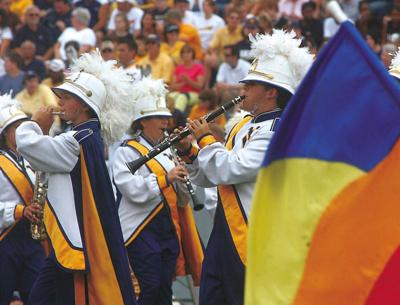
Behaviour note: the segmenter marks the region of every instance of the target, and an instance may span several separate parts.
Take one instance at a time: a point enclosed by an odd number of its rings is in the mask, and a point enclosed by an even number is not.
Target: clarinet
[[[141,157],[136,160],[126,163],[127,167],[133,175],[136,171],[138,169],[147,162],[165,150],[176,144],[181,140],[190,134],[189,128],[185,127],[180,133],[167,138],[157,145],[145,155]],[[226,112],[236,105],[243,101],[244,96],[238,96],[226,103],[216,110],[210,113],[203,117],[208,123],[213,120],[222,114]]]
[[[185,181],[185,185],[189,193],[193,203],[193,208],[195,211],[199,211],[203,209],[204,208],[204,204],[200,203],[200,202],[197,197],[194,189],[189,176],[184,176]],[[182,160],[180,160],[182,159],[178,156],[176,147],[174,145],[170,147],[170,148],[173,160],[174,160],[175,164],[180,164]],[[169,136],[167,132],[165,130],[165,134],[167,138]]]

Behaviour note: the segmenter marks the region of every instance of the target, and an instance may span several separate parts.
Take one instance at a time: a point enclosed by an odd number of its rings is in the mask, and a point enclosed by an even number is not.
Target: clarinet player
[[[186,262],[182,250],[183,243],[181,231],[188,229],[180,226],[179,208],[188,208],[188,195],[183,191],[185,178],[188,174],[184,166],[175,164],[172,159],[170,150],[166,150],[137,170],[133,176],[125,164],[136,159],[147,153],[164,138],[164,131],[167,127],[171,114],[167,108],[165,99],[167,91],[162,81],[146,78],[135,84],[135,112],[129,138],[116,150],[113,165],[114,181],[117,188],[120,220],[130,262],[140,290],[138,297],[138,305],[172,305],[172,282],[175,275],[184,275]],[[203,253],[200,245],[198,252],[191,254],[193,258],[200,257],[195,267],[199,273]],[[192,241],[200,243],[194,226],[191,235]]]
[[[39,206],[31,203],[33,198],[33,185],[35,176],[28,162],[16,150],[15,130],[22,122],[29,119],[18,107],[18,102],[9,95],[2,95],[0,99],[0,184],[1,188],[0,197],[0,305],[9,305],[13,295],[13,291],[18,291],[23,302],[26,303],[32,286],[44,261],[45,254],[40,242],[31,238],[30,222],[36,222],[40,220],[35,216],[42,211]]]

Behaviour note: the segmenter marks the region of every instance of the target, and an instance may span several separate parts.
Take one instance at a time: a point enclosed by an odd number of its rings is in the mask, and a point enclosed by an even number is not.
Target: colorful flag
[[[383,305],[400,304],[400,86],[390,76],[351,23],[343,23],[337,34],[321,52],[284,113],[280,126],[271,143],[258,178],[250,221],[245,303],[251,305],[344,305],[379,304]]]

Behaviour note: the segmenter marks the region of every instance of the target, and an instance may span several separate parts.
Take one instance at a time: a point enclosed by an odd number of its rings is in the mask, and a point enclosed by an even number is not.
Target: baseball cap
[[[104,40],[101,44],[100,49],[102,51],[107,49],[114,50],[114,45],[112,41],[108,40],[105,41]]]
[[[46,61],[46,65],[49,70],[55,72],[59,72],[64,71],[66,67],[65,66],[64,62],[60,59],[54,59],[52,60]]]

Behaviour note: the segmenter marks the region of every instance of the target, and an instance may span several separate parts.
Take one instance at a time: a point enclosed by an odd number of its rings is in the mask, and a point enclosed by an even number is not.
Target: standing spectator
[[[116,60],[115,48],[114,43],[110,40],[104,40],[101,44],[100,48],[101,54],[104,60]]]
[[[166,17],[166,24],[176,24],[179,28],[179,39],[191,45],[195,49],[196,53],[196,58],[201,60],[202,56],[201,43],[199,34],[197,30],[194,26],[182,22],[182,17],[179,11],[175,9],[168,10]]]
[[[114,42],[118,40],[119,38],[126,37],[130,39],[134,39],[134,36],[129,32],[130,28],[129,20],[127,18],[126,14],[121,12],[115,16],[115,30],[109,33],[108,37]]]
[[[198,31],[200,36],[202,48],[204,50],[208,49],[210,43],[214,33],[225,26],[225,21],[219,16],[215,14],[216,8],[216,3],[212,0],[204,0],[203,5],[203,11],[196,19],[194,24]]]
[[[25,72],[29,71],[33,71],[38,74],[40,80],[43,80],[46,72],[44,63],[40,60],[35,58],[36,52],[36,46],[33,41],[27,40],[21,44],[20,52],[23,60],[23,64],[21,68],[21,70],[25,71]]]
[[[4,10],[6,12],[7,18],[8,28],[9,26],[14,35],[16,31],[19,26],[21,26],[21,20],[19,16],[15,13],[10,10],[10,5],[11,7],[12,0],[0,0],[0,8]]]
[[[23,82],[25,73],[21,69],[23,62],[22,58],[18,53],[14,52],[10,52],[5,58],[4,66],[6,74],[0,77],[0,94],[4,94],[8,93],[12,90],[12,98],[23,89]]]
[[[116,0],[117,4],[117,9],[113,10],[109,21],[107,29],[109,34],[115,31],[115,16],[121,12],[125,13],[130,24],[130,33],[134,33],[135,31],[140,29],[140,25],[141,19],[144,13],[140,8],[136,7],[136,0]]]
[[[66,28],[71,26],[71,14],[72,10],[68,0],[55,0],[53,4],[53,8],[49,10],[47,14],[42,18],[42,23],[46,28],[50,30],[53,40],[57,40],[58,38],[65,29]]]
[[[170,24],[172,25],[167,25],[165,28],[165,36],[166,42],[161,44],[161,52],[163,52],[167,54],[171,57],[174,62],[174,64],[178,64],[179,63],[181,58],[180,59],[181,50],[185,43],[179,39],[179,27],[174,24]]]
[[[138,62],[138,66],[143,70],[151,69],[151,75],[153,79],[163,79],[166,84],[170,84],[171,82],[174,65],[172,60],[169,56],[165,54],[160,52],[160,40],[158,36],[152,34],[147,37],[146,38],[145,42],[147,54],[143,59]],[[144,75],[148,75],[145,72]]]
[[[216,52],[221,61],[223,57],[224,48],[225,46],[235,44],[239,42],[243,37],[241,32],[240,19],[240,14],[237,10],[233,10],[228,13],[227,18],[227,25],[216,32],[213,37],[210,43],[210,49]]]
[[[383,44],[387,42],[395,42],[396,38],[396,37],[392,37],[396,35],[398,40],[400,37],[400,6],[394,6],[391,10],[389,16],[385,16],[383,20],[382,38],[381,39]]]
[[[75,7],[82,7],[88,9],[90,13],[91,17],[89,24],[89,27],[93,29],[95,32],[105,30],[107,23],[109,15],[110,7],[109,3],[104,3],[103,5],[100,1],[96,0],[80,0],[75,3]]]
[[[252,17],[254,18],[247,19],[243,27],[242,31],[243,35],[243,39],[236,44],[236,47],[239,51],[239,57],[244,60],[248,62],[252,62],[254,58],[252,55],[251,50],[251,44],[249,38],[249,34],[253,35],[254,37],[257,33],[261,33],[261,29],[258,22],[256,18]]]
[[[11,48],[19,48],[22,43],[27,40],[30,40],[34,42],[36,46],[37,54],[39,56],[43,59],[47,59],[51,57],[52,53],[52,49],[54,42],[50,32],[47,28],[40,24],[40,11],[38,7],[34,6],[29,6],[26,10],[25,15],[24,24],[15,34],[15,36],[11,44]]]
[[[175,92],[169,95],[175,99],[175,108],[184,112],[186,112],[187,108],[192,106],[198,102],[198,94],[204,86],[204,81],[205,71],[202,64],[195,62],[195,50],[189,45],[185,45],[181,50],[181,64],[177,65],[173,73],[172,81],[169,87],[170,90]]]
[[[147,13],[144,13],[141,19],[141,24],[140,29],[137,29],[134,34],[135,36],[136,37],[140,35],[142,35],[146,37],[151,34],[157,34],[156,24],[154,16],[149,12],[145,12]]]
[[[55,57],[65,60],[67,59],[65,49],[66,44],[71,41],[76,41],[79,45],[79,53],[87,52],[96,45],[96,37],[94,31],[88,27],[90,19],[90,13],[87,9],[83,8],[75,8],[72,13],[72,17],[71,21],[72,27],[66,28],[60,36],[54,48]]]
[[[189,24],[194,25],[195,23],[196,16],[195,15],[190,9],[189,11],[189,0],[175,0],[174,3],[174,8],[180,12],[182,18],[182,22],[186,24]]]
[[[227,100],[239,95],[239,92],[243,85],[238,82],[247,75],[251,65],[246,61],[239,58],[239,51],[236,46],[232,45],[224,46],[224,61],[219,67],[216,79],[217,83],[216,86],[217,92],[221,94],[222,100]]]
[[[46,63],[47,71],[48,78],[44,79],[41,84],[45,85],[50,88],[56,87],[57,86],[61,84],[64,80],[64,71],[66,67],[65,66],[64,62],[60,59],[54,59]]]
[[[299,23],[301,32],[304,37],[309,40],[314,41],[318,50],[322,46],[323,40],[323,21],[319,18],[315,18],[316,9],[317,7],[314,1],[310,1],[303,4],[301,9],[303,18]]]
[[[46,85],[40,84],[38,75],[33,71],[27,71],[24,78],[24,89],[16,95],[16,99],[21,102],[21,110],[28,115],[31,116],[38,111],[40,107],[45,106],[57,106],[57,102],[55,97],[50,88]]]
[[[3,57],[6,53],[10,45],[12,38],[13,40],[13,35],[8,25],[8,20],[6,11],[0,8],[0,57]]]
[[[141,78],[141,74],[139,69],[137,69],[135,59],[137,51],[137,45],[134,40],[126,37],[124,38],[119,38],[117,41],[117,50],[116,54],[117,56],[117,60],[120,66],[125,70],[127,74],[131,75],[135,82]]]

